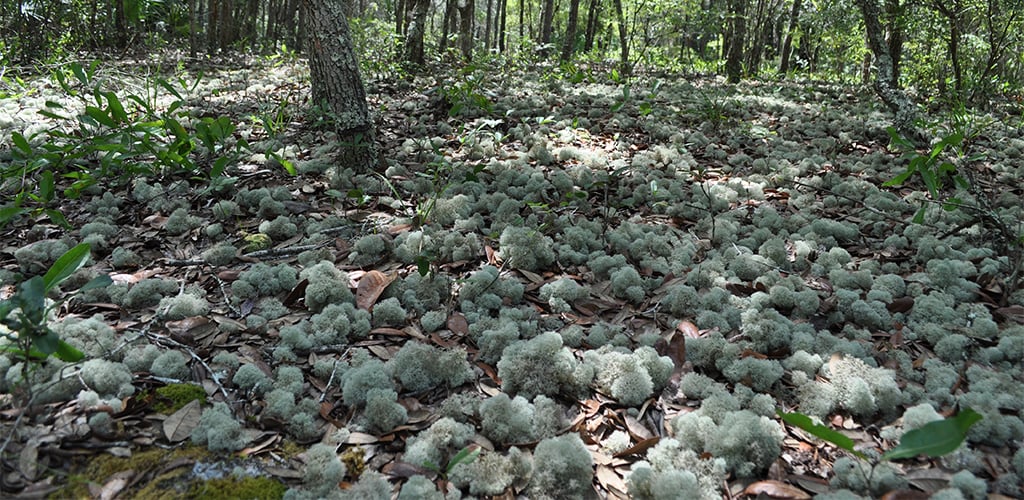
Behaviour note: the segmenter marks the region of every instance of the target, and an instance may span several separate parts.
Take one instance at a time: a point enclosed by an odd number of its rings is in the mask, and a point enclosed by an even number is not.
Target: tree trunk
[[[621,0],[613,0],[613,7],[615,11],[618,28],[618,32],[620,48],[620,72],[623,78],[631,76],[631,66],[629,60],[629,48],[626,24],[623,8]]]
[[[554,0],[544,0],[543,8],[541,17],[540,38],[541,47],[539,52],[543,58],[549,54],[549,44],[551,43],[553,26],[554,6]]]
[[[885,26],[885,38],[889,53],[893,63],[893,71],[891,85],[895,88],[900,88],[900,64],[902,56],[903,43],[904,39],[903,32],[903,7],[901,7],[899,0],[885,0],[885,14],[887,18],[887,22]]]
[[[598,31],[600,12],[600,0],[591,0],[588,10],[587,23],[584,44],[584,52],[588,53],[593,49],[594,41]]]
[[[460,46],[464,60],[467,61],[472,61],[473,44],[474,40],[473,37],[475,6],[475,0],[459,0],[460,32]]]
[[[491,33],[493,13],[493,0],[486,0],[485,25],[483,45],[486,52],[489,52],[491,47]]]
[[[411,11],[411,16],[408,20],[407,29],[407,34],[405,39],[403,59],[405,62],[413,66],[419,67],[425,65],[424,40],[427,10],[430,4],[430,0],[408,0]]]
[[[373,125],[369,113],[364,89],[349,32],[347,19],[344,14],[344,2],[340,0],[301,0],[305,13],[305,33],[310,70],[312,100],[314,104],[322,106],[335,117],[338,140],[342,149],[338,164],[340,169],[350,168],[358,172],[372,172],[378,164]]]
[[[579,4],[580,0],[570,0],[570,6],[569,17],[567,23],[565,39],[562,47],[561,60],[565,62],[570,60],[574,51],[576,39],[578,19]]]
[[[456,0],[447,0],[445,3],[445,9],[442,24],[442,32],[439,44],[439,53],[443,58],[447,50],[454,20],[453,21],[456,11]]]
[[[499,53],[504,53],[506,49],[506,28],[507,6],[507,0],[499,0],[499,4],[498,18],[496,23],[497,25],[497,44]]]
[[[747,0],[728,0],[728,46],[726,57],[725,69],[728,82],[734,84],[739,82],[743,74],[743,51],[746,32],[746,14]]]
[[[896,72],[893,59],[889,53],[889,46],[884,38],[884,32],[879,17],[879,6],[876,0],[857,0],[864,19],[869,49],[874,54],[876,70],[874,88],[879,97],[894,114],[894,125],[896,129],[905,134],[910,133],[917,135],[913,128],[913,124],[916,112],[915,106],[905,94],[894,83],[894,76]]]
[[[942,16],[944,16],[949,24],[949,36],[947,42],[947,47],[948,55],[953,72],[954,92],[956,99],[961,99],[963,95],[962,68],[959,51],[959,44],[961,36],[960,27],[961,20],[960,15],[962,7],[959,1],[955,1],[950,4],[934,1],[933,0],[932,5]]]
[[[792,50],[792,43],[794,34],[798,26],[798,20],[801,12],[802,0],[794,0],[790,15],[789,24],[786,33],[782,48],[779,72],[784,75],[789,71],[790,61]]]

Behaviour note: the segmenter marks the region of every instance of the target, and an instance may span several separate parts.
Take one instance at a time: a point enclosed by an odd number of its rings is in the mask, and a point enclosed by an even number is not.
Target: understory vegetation
[[[0,376],[4,491],[64,498],[104,494],[151,497],[369,498],[551,497],[717,498],[764,493],[775,498],[862,498],[912,488],[945,499],[1021,496],[1024,479],[1024,292],[1021,288],[1024,131],[1020,103],[1005,100],[984,113],[963,107],[934,111],[918,124],[932,143],[917,147],[889,129],[891,115],[866,87],[808,81],[751,81],[733,85],[713,76],[639,74],[628,82],[597,71],[583,79],[559,66],[505,69],[487,58],[462,72],[455,82],[425,76],[367,81],[386,170],[372,174],[335,161],[334,117],[308,103],[308,72],[299,59],[254,59],[233,69],[177,67],[154,59],[81,65],[27,80],[0,103],[3,194],[2,300],[34,298],[37,342],[24,336],[26,322],[4,324]],[[916,429],[960,414],[966,441],[936,456],[883,455]],[[845,448],[778,416],[797,412],[853,441]],[[80,268],[61,258],[85,242]],[[162,69],[149,79],[132,66]]]

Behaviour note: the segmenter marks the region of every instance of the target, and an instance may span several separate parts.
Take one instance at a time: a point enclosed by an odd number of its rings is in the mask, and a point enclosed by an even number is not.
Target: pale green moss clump
[[[562,278],[553,282],[547,283],[540,288],[540,300],[547,301],[553,312],[567,312],[571,310],[571,302],[589,296],[589,290],[570,278]]]
[[[543,440],[536,447],[534,453],[534,468],[529,487],[531,494],[539,497],[562,498],[582,498],[591,490],[594,471],[592,457],[578,434],[567,434],[562,436],[554,437]]]
[[[659,356],[652,347],[641,347],[632,353],[616,350],[608,345],[600,349],[587,351],[584,356],[584,361],[592,367],[596,373],[595,382],[599,389],[625,406],[639,406],[657,390],[662,389],[671,375],[674,366],[670,358]]]
[[[240,450],[247,442],[241,423],[234,418],[226,404],[217,402],[210,408],[204,410],[198,425],[192,432],[191,439],[193,443],[206,446],[210,451],[221,451],[232,452]]]
[[[564,410],[558,403],[543,395],[536,396],[532,404],[521,396],[510,398],[506,393],[500,393],[479,404],[478,412],[480,421],[481,433],[493,441],[501,444],[524,443],[553,436],[565,426]]]
[[[541,270],[551,265],[555,259],[552,240],[533,228],[509,226],[502,231],[499,241],[501,258],[509,262],[512,267],[529,271],[536,271]]]
[[[451,388],[461,385],[471,379],[472,374],[464,349],[458,348],[449,350],[441,349],[420,342],[408,341],[385,365],[387,369],[400,383],[404,390],[412,392],[426,391],[442,385]]]
[[[349,289],[349,282],[348,275],[335,267],[331,261],[322,261],[303,270],[298,277],[309,281],[305,293],[305,304],[310,311],[319,312],[330,304],[337,304],[354,301],[354,297]]]
[[[531,398],[539,394],[554,396],[559,394],[576,395],[593,379],[593,367],[578,362],[568,348],[563,347],[561,336],[553,332],[547,332],[529,340],[516,342],[506,348],[497,366],[503,392],[522,395]]]
[[[280,264],[274,267],[261,262],[241,273],[238,280],[232,283],[231,289],[233,296],[237,299],[243,299],[274,295],[292,290],[298,283],[297,271],[286,264]]]
[[[455,466],[450,475],[451,482],[456,486],[463,489],[468,487],[470,495],[479,496],[493,496],[500,495],[508,489],[514,482],[528,477],[532,467],[529,458],[516,447],[512,447],[506,457],[495,451],[484,451],[474,460],[468,463],[463,462]]]
[[[635,463],[628,478],[629,495],[639,500],[660,500],[678,498],[709,500],[717,500],[721,498],[721,487],[726,475],[726,462],[721,458],[701,458],[695,451],[684,448],[676,439],[662,439],[655,447],[648,451],[647,460]]]

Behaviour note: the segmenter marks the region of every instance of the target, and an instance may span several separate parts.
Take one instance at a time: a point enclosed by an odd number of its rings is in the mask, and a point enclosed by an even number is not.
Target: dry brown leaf
[[[461,312],[454,312],[448,317],[447,324],[447,328],[454,333],[462,335],[468,334],[468,329],[469,327],[468,322],[465,317]]]
[[[999,308],[994,311],[995,317],[1024,324],[1024,306],[1018,305],[1014,305],[1012,306]]]
[[[101,500],[109,500],[117,497],[120,492],[127,486],[129,482],[136,474],[134,470],[125,470],[113,474],[102,487],[98,495]]]
[[[680,332],[686,337],[691,338],[700,338],[701,336],[700,332],[697,326],[693,323],[689,321],[684,320],[677,324],[676,329]]]
[[[622,476],[612,468],[605,465],[598,465],[596,469],[596,477],[599,483],[610,492],[619,495],[625,494],[628,490],[625,481]]]
[[[931,497],[929,494],[921,491],[906,489],[899,489],[888,492],[879,498],[882,500],[925,500]]]
[[[38,449],[39,443],[37,439],[33,438],[28,441],[22,449],[19,455],[19,470],[24,478],[30,481],[34,481],[38,473]]]
[[[771,498],[797,500],[809,500],[811,496],[799,488],[788,484],[773,480],[766,480],[753,483],[747,486],[743,493],[750,496],[766,495]]]
[[[375,443],[379,441],[378,437],[371,434],[364,433],[360,432],[351,432],[346,442],[348,444],[370,444]]]
[[[886,305],[888,312],[893,313],[900,313],[909,311],[913,308],[915,300],[913,297],[903,297],[892,300],[892,302]]]
[[[615,458],[620,458],[635,454],[637,455],[642,454],[655,445],[660,441],[660,437],[654,437],[642,440],[635,445],[619,452],[612,456]]]
[[[389,276],[376,270],[369,271],[359,280],[356,291],[356,305],[361,309],[369,311],[376,302],[386,287],[394,280],[394,276]]]
[[[198,400],[192,400],[187,404],[163,421],[163,431],[166,438],[171,442],[179,442],[184,440],[190,436],[193,430],[199,423],[202,413],[201,405]]]

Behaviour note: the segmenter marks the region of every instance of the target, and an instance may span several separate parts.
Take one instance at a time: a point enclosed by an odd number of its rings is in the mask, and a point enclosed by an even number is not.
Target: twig
[[[257,251],[241,255],[244,257],[257,259],[266,257],[275,258],[294,255],[306,251],[318,249],[330,245],[329,240],[315,244],[295,246],[282,248],[277,248]]]

